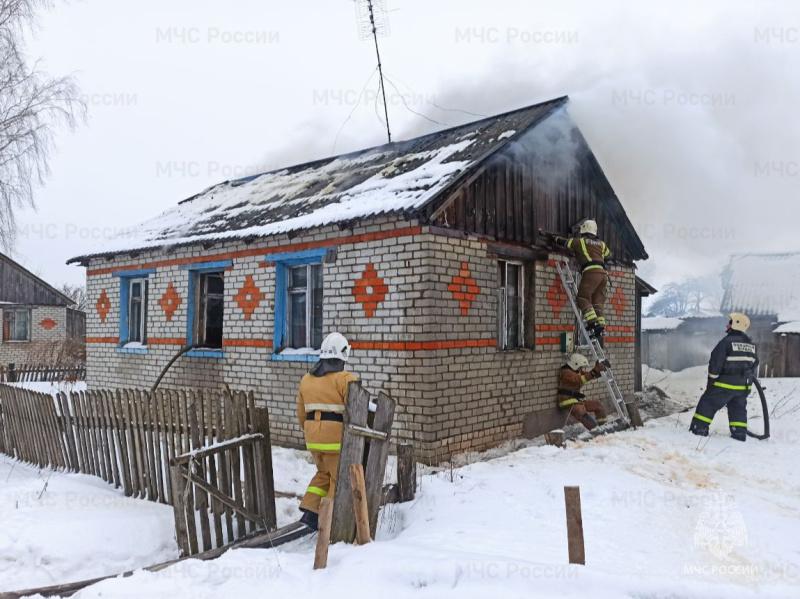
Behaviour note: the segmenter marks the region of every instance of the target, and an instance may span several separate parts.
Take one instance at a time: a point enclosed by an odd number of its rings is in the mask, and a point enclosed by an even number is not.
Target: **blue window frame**
[[[291,351],[297,349],[319,349],[322,339],[322,304],[323,298],[322,263],[330,247],[312,250],[275,254],[265,256],[266,261],[275,263],[275,287],[273,349],[271,360],[305,362],[317,362],[318,354],[298,354]]]
[[[189,299],[187,313],[186,345],[201,344],[203,348],[190,351],[186,355],[190,357],[225,358],[222,348],[224,336],[224,308],[225,296],[224,271],[232,266],[232,260],[182,265],[178,269],[188,271]]]
[[[147,311],[149,284],[149,276],[155,273],[155,269],[116,271],[113,276],[119,278],[120,288],[119,353],[147,353]]]

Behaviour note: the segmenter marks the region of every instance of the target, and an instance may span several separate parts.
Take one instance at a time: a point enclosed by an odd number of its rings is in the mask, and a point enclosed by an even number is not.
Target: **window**
[[[285,347],[297,349],[305,348],[320,349],[323,335],[322,324],[322,300],[323,296],[322,279],[322,264],[308,264],[304,265],[288,267],[287,312],[287,318],[288,328]]]
[[[3,310],[3,341],[9,341],[24,342],[30,340],[30,310],[26,309],[18,310]]]
[[[139,343],[145,346],[147,335],[147,310],[148,282],[146,278],[128,279],[129,290],[128,317],[128,334],[127,343]]]
[[[323,264],[324,260],[336,261],[336,248],[318,248],[315,249],[266,255],[264,260],[275,263],[275,275],[274,330],[272,344],[274,352],[269,359],[281,361],[314,362],[318,359],[323,337]]]
[[[207,348],[221,348],[223,337],[224,303],[224,272],[200,272],[197,276],[195,333],[194,338],[196,344]]]
[[[499,290],[498,339],[501,349],[516,349],[524,346],[524,270],[522,264],[504,261],[499,261],[500,286]]]

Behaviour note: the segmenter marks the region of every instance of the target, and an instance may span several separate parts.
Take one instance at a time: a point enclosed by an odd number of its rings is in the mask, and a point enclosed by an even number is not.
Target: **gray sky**
[[[440,123],[436,125],[408,111],[390,84],[390,118],[395,138],[401,139],[477,118],[440,107],[490,115],[562,95],[571,95],[570,111],[587,138],[644,241],[652,260],[639,265],[644,276],[658,286],[682,276],[715,276],[731,252],[800,250],[798,188],[800,177],[800,3],[793,1],[723,1],[654,3],[637,1],[389,0],[391,34],[380,42],[385,69],[412,109]],[[357,100],[375,66],[374,46],[359,40],[352,0],[290,2],[182,0],[124,3],[83,0],[62,4],[42,16],[40,29],[30,48],[53,76],[75,72],[89,102],[89,123],[73,134],[61,133],[48,184],[37,192],[38,211],[20,214],[21,233],[15,258],[53,283],[82,281],[84,269],[63,264],[118,230],[133,225],[219,181],[330,155],[340,127],[345,123],[335,154],[383,143],[386,135],[375,114],[376,77]]]

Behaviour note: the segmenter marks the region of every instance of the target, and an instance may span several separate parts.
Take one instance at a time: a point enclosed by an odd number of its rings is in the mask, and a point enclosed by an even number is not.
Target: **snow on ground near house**
[[[415,501],[383,509],[377,542],[365,547],[332,545],[327,571],[312,571],[315,539],[308,538],[276,549],[232,551],[212,562],[188,561],[158,573],[140,572],[129,578],[103,581],[75,595],[78,599],[129,597],[244,599],[250,597],[390,597],[482,599],[489,597],[703,598],[795,598],[800,595],[800,475],[796,457],[800,440],[800,379],[771,379],[766,386],[774,414],[770,441],[738,443],[728,437],[724,413],[715,420],[711,437],[703,441],[687,433],[691,412],[650,421],[641,429],[571,444],[565,451],[550,447],[529,447],[492,460],[422,476]],[[587,566],[568,566],[563,494],[564,485],[581,485]],[[283,450],[276,453],[277,488],[301,493],[311,469],[302,453]],[[70,578],[93,569],[93,562],[107,561],[106,551],[125,551],[125,545],[103,545],[77,562]],[[40,537],[41,545],[62,546],[58,559],[75,551],[72,544],[77,537],[50,525],[51,534]],[[684,392],[704,386],[705,369],[673,374],[670,384]],[[153,543],[171,535],[171,523],[166,520],[167,532],[135,533]],[[122,526],[127,514],[111,518],[108,526]],[[715,528],[719,534],[717,544],[709,543]],[[751,416],[758,414],[758,402],[752,401]],[[133,541],[129,552],[142,547]],[[151,562],[161,557],[154,549]]]
[[[79,474],[55,473],[17,462],[6,456],[0,456],[0,592],[87,579],[124,571],[177,557],[179,552],[173,538],[173,516],[171,507],[149,502],[127,498],[123,494],[98,478]]]
[[[82,381],[74,382],[35,382],[9,383],[10,386],[19,387],[32,391],[42,393],[49,393],[54,394],[62,391],[67,393],[72,392],[78,392],[87,390],[86,382]]]

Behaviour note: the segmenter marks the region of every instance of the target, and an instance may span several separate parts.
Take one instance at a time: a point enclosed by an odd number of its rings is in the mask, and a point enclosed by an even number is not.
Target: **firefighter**
[[[581,422],[589,431],[607,422],[607,417],[605,409],[599,401],[585,399],[585,395],[580,391],[583,386],[590,381],[601,377],[606,368],[607,364],[597,361],[593,369],[587,371],[590,363],[584,355],[574,353],[560,370],[560,379],[557,399],[559,408],[563,410],[569,410],[572,417]]]
[[[700,399],[689,430],[696,435],[707,436],[714,416],[722,407],[727,406],[730,432],[733,439],[746,442],[747,434],[747,399],[756,376],[759,362],[755,345],[746,333],[750,326],[750,320],[746,314],[734,313],[729,315],[730,320],[727,326],[727,334],[713,350],[710,358],[707,389]]]
[[[300,522],[313,530],[318,530],[318,517],[321,499],[334,495],[340,455],[343,430],[343,420],[349,383],[359,380],[345,369],[345,364],[349,359],[351,348],[346,337],[334,331],[323,340],[319,360],[312,370],[302,378],[299,389],[297,404],[298,419],[304,434],[307,448],[311,453],[317,469],[300,504],[300,509],[303,513]]]
[[[581,225],[578,237],[566,238],[555,236],[553,238],[556,244],[573,251],[581,271],[581,278],[576,299],[578,306],[582,311],[586,326],[591,336],[602,339],[604,335],[606,322],[604,314],[604,306],[606,301],[608,277],[606,269],[606,260],[611,257],[610,248],[597,236],[598,230],[597,223],[593,220],[587,220]]]

